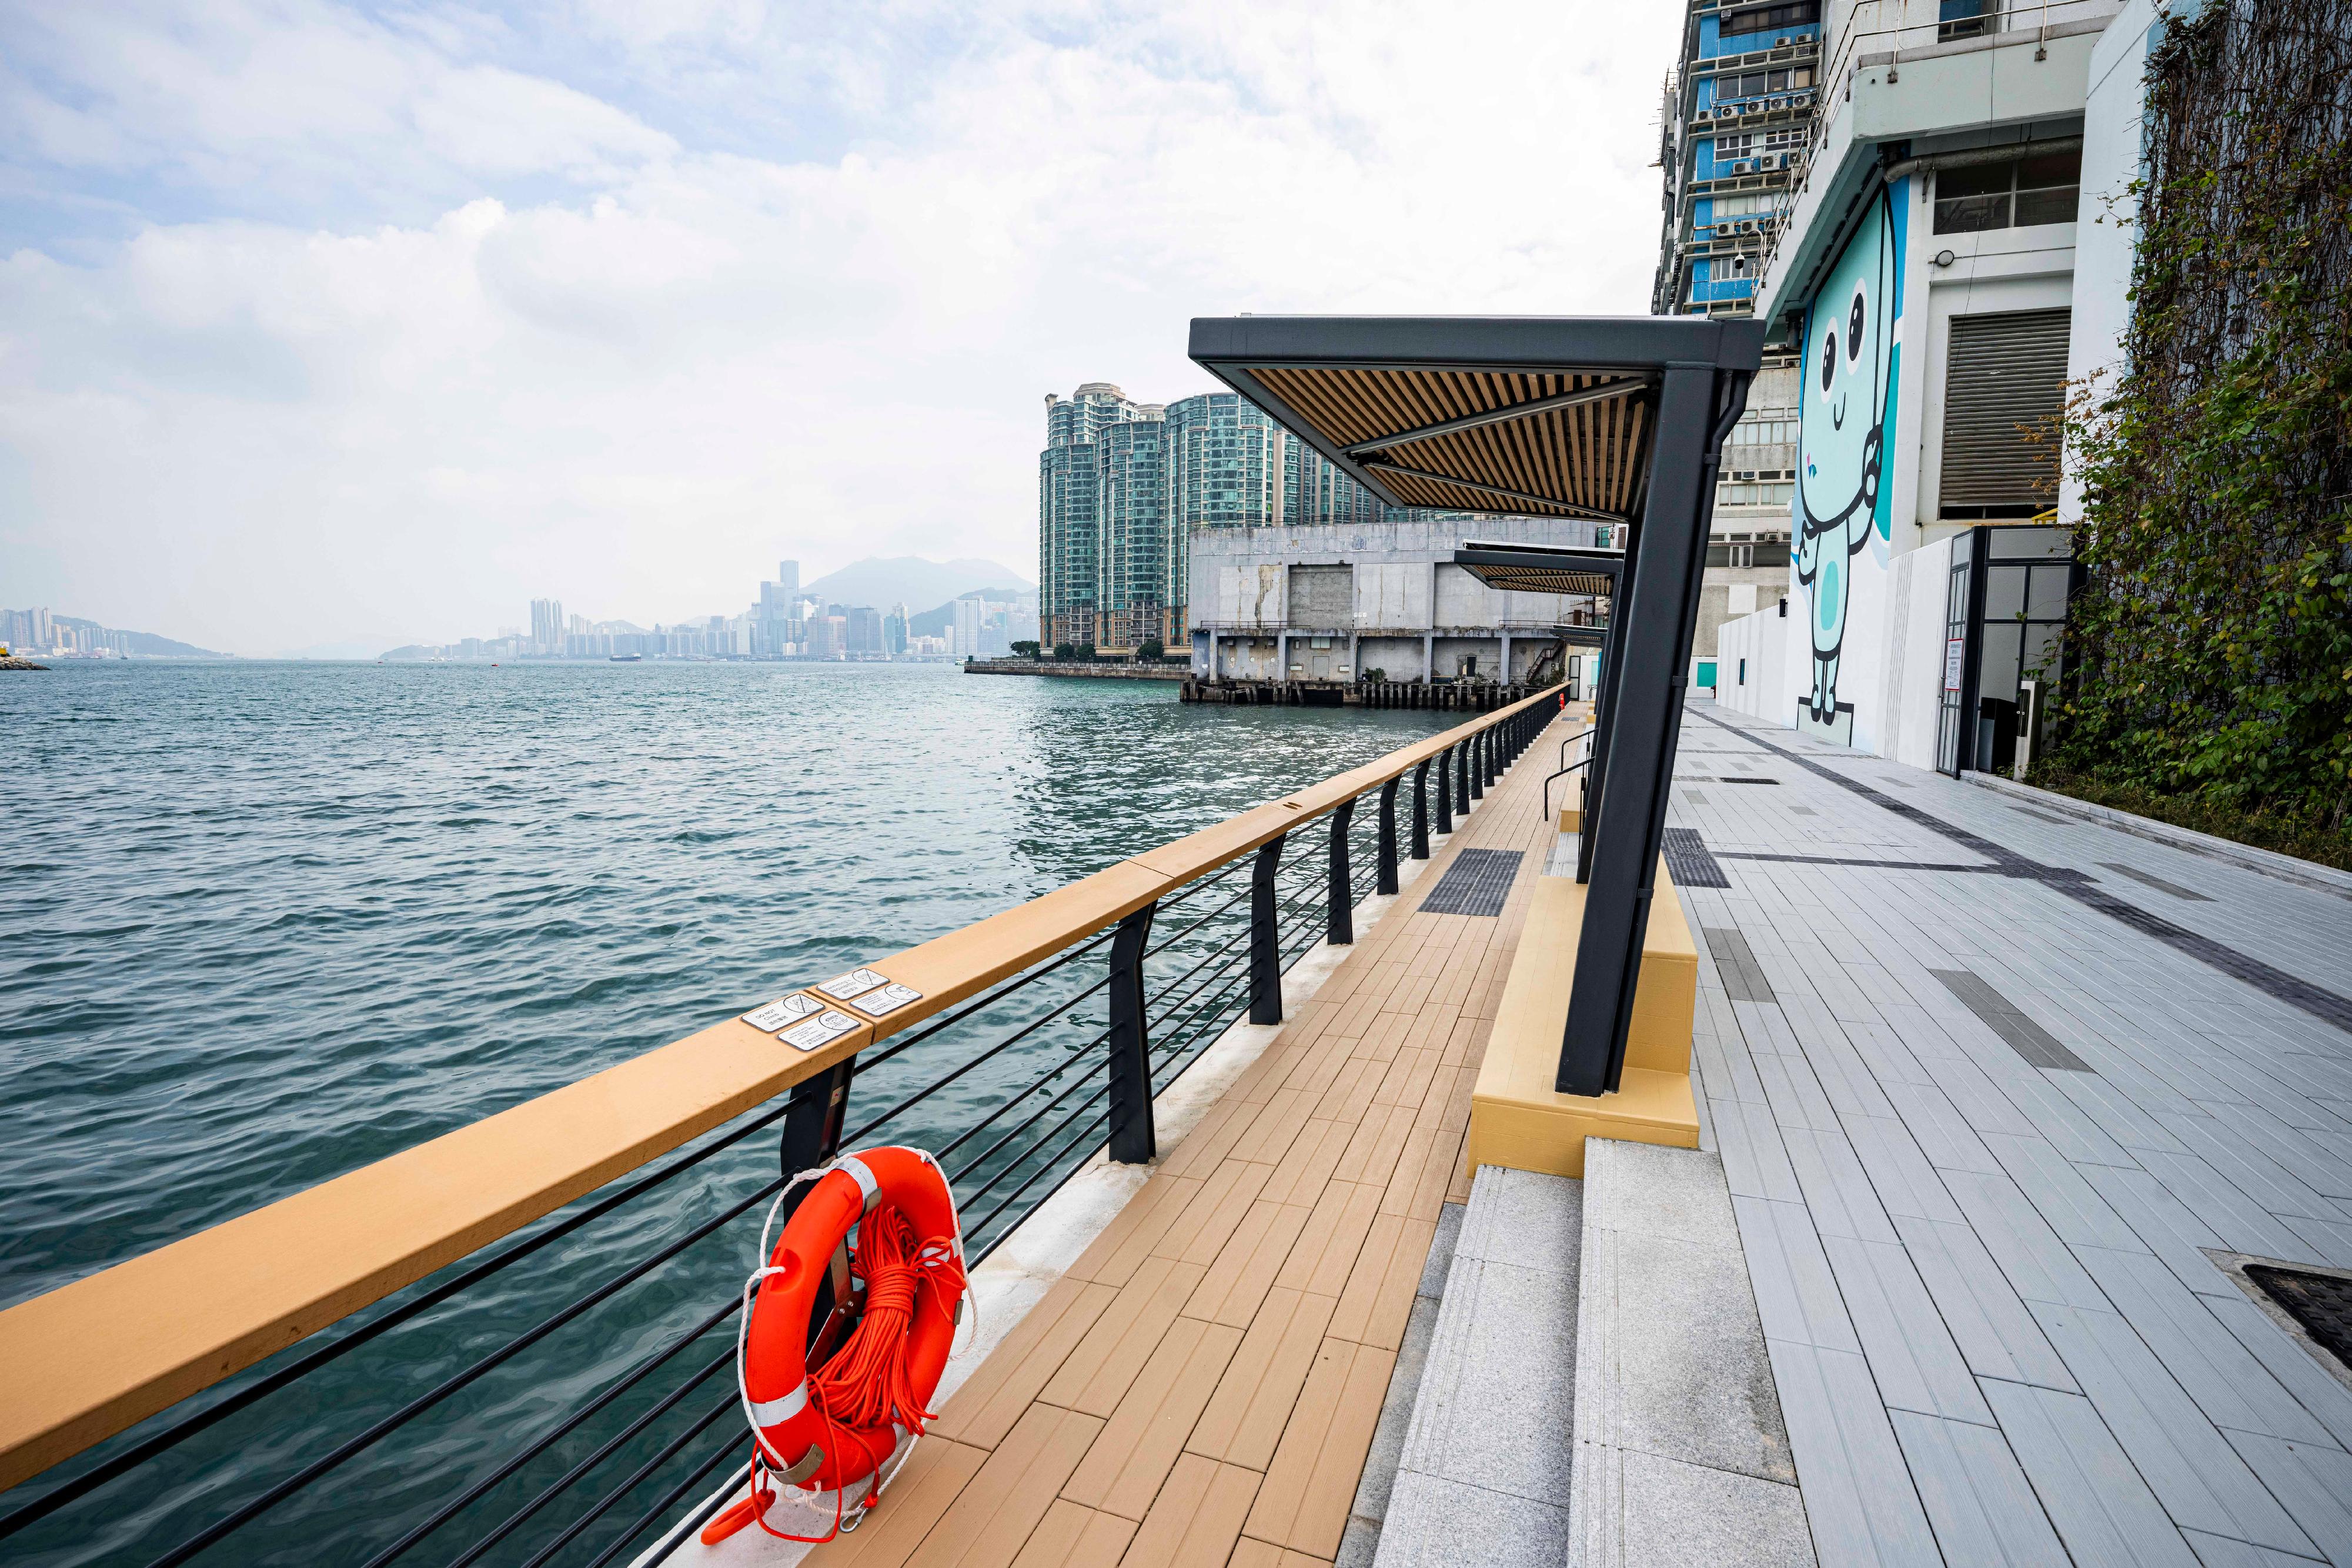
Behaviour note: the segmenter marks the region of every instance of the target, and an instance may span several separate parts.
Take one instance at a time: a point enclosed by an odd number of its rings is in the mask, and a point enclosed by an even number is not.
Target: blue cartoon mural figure
[[[1882,478],[1893,430],[1900,342],[1904,180],[1883,190],[1811,302],[1803,346],[1795,541],[1793,547],[1799,581],[1809,591],[1812,685],[1800,709],[1800,727],[1820,728],[1843,744],[1852,744],[1853,704],[1839,699],[1838,679],[1853,593],[1853,560],[1875,538],[1882,563],[1891,534],[1891,498]]]

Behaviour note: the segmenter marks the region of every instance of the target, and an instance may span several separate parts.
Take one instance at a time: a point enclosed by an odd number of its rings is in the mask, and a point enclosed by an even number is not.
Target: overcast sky
[[[1209,384],[1182,357],[1189,317],[1239,312],[1642,313],[1659,227],[1655,115],[1681,14],[1674,0],[1003,5],[556,0],[500,10],[271,0],[0,1],[0,605],[37,605],[250,654],[325,643],[439,641],[525,622],[530,597],[642,622],[740,610],[782,555],[813,576],[868,554],[991,557],[1034,577],[1034,471],[1045,393],[1102,379],[1158,402]]]

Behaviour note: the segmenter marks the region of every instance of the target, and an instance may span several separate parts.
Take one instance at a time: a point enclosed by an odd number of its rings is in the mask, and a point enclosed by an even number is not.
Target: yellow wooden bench
[[[1592,1098],[1559,1093],[1555,1082],[1588,888],[1569,877],[1538,878],[1476,1081],[1465,1157],[1470,1172],[1483,1163],[1580,1178],[1587,1136],[1689,1148],[1698,1147],[1698,1121],[1689,1075],[1696,1000],[1696,953],[1680,902],[1662,860],[1649,919],[1619,1092]]]

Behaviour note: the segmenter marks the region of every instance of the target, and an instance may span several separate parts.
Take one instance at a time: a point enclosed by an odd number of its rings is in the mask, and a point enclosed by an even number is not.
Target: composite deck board
[[[2352,1394],[2247,1298],[2210,1251],[2352,1268],[2352,1035],[2033,876],[1926,867],[1989,862],[1986,852],[1817,773],[1819,767],[2034,865],[2090,877],[2099,892],[2307,984],[2343,994],[2352,983],[2352,902],[2086,821],[2013,811],[1994,792],[1801,739],[1719,713],[1685,720],[1685,747],[1780,780],[1778,789],[1677,790],[1668,821],[1697,833],[1731,885],[1685,891],[1693,925],[1745,938],[1702,944],[1695,1058],[1706,1145],[1723,1156],[1822,1563],[2352,1563]]]
[[[1416,884],[1389,908],[1100,1235],[959,1389],[870,1523],[811,1554],[811,1563],[974,1568],[1073,1563],[1115,1568],[1327,1568],[1337,1554],[1444,1205],[1468,1196],[1461,1160],[1476,1071],[1533,884],[1556,838],[1534,795],[1544,768],[1516,767],[1443,841]],[[1465,847],[1520,854],[1500,915],[1424,914],[1417,905]],[[1522,758],[1540,762],[1567,729],[1558,725]]]

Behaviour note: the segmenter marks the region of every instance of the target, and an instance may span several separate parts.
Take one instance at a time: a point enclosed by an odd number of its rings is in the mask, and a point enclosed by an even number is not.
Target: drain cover
[[[2314,1340],[2348,1366],[2352,1366],[2352,1280],[2267,1265],[2249,1264],[2243,1272],[2300,1324]]]

